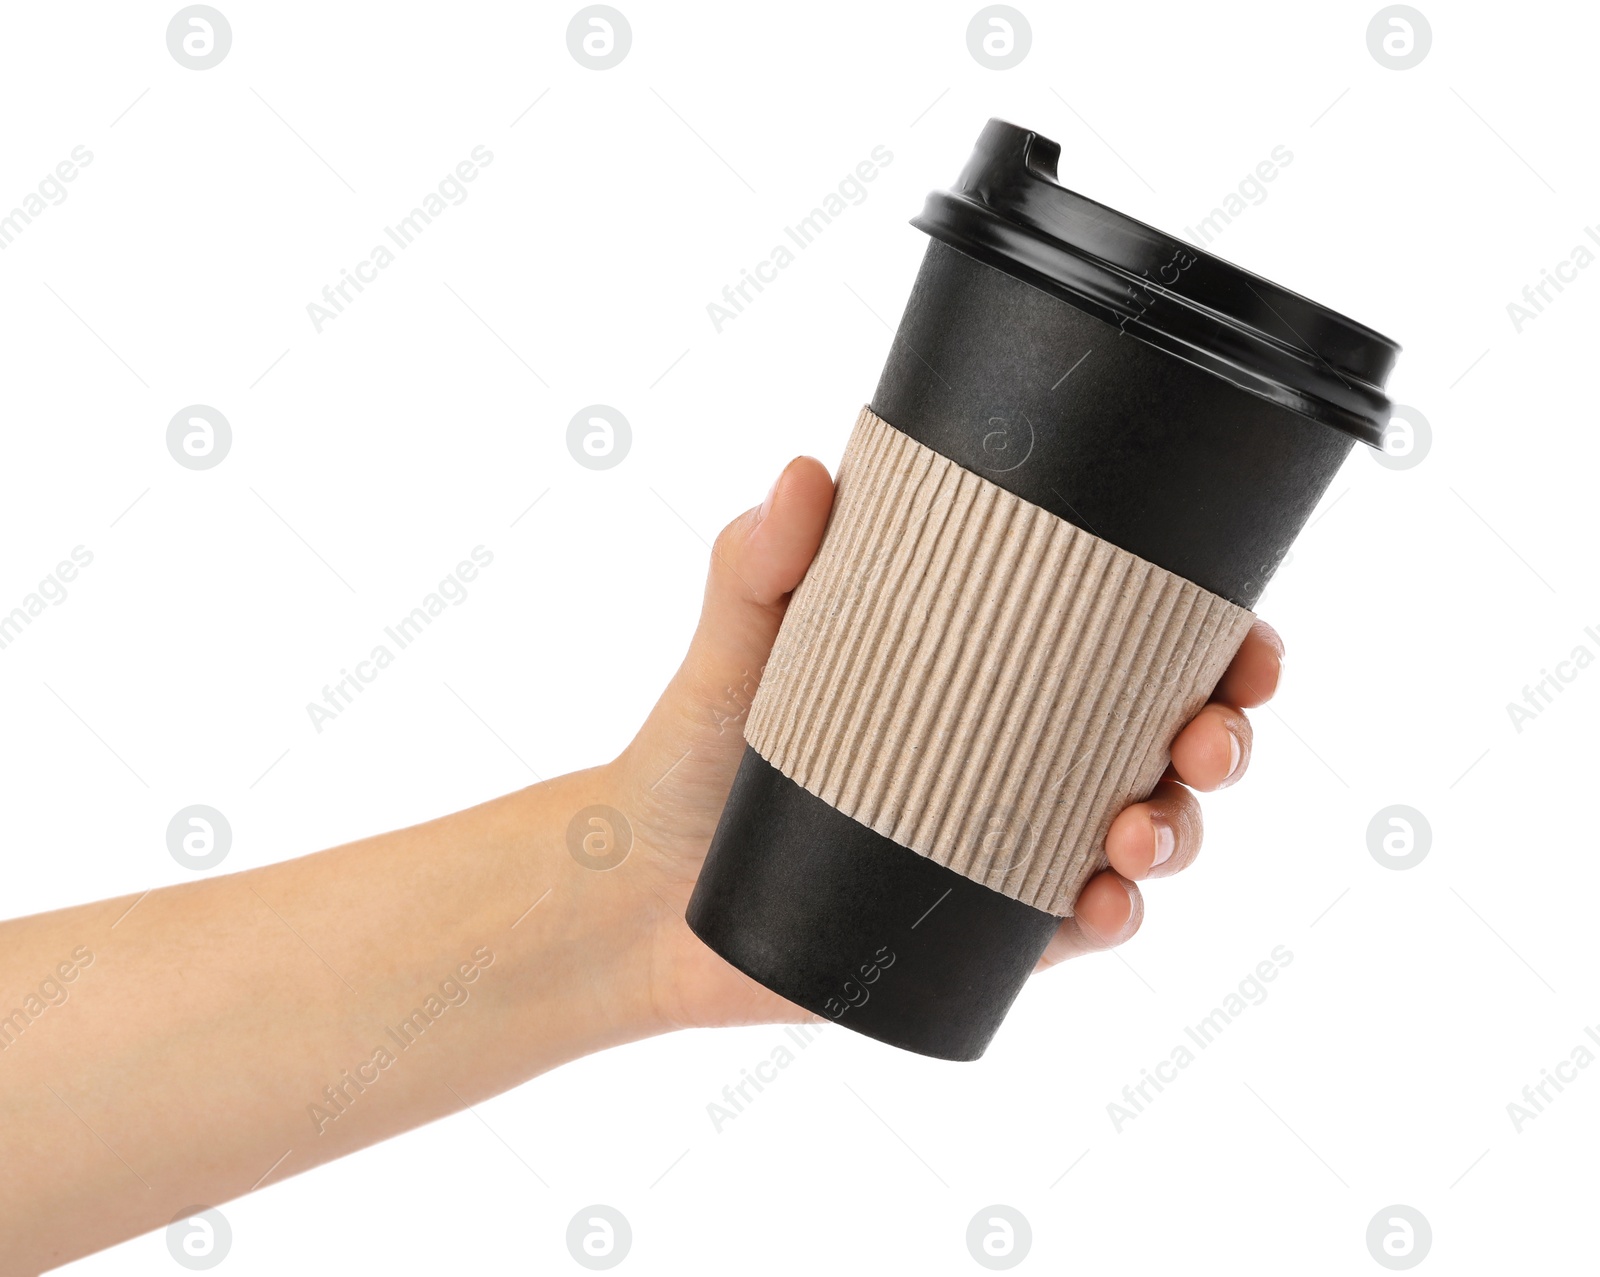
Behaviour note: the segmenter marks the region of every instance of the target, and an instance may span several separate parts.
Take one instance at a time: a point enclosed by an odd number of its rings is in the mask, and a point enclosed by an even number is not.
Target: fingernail
[[[1138,889],[1130,883],[1124,883],[1124,889],[1127,899],[1128,909],[1127,914],[1117,933],[1116,943],[1121,944],[1131,935],[1137,924],[1138,906],[1135,893]]]
[[[1154,853],[1150,868],[1152,870],[1167,862],[1174,853],[1176,842],[1175,830],[1166,820],[1153,816],[1152,821],[1154,833]]]
[[[764,521],[771,509],[777,488],[782,477],[782,471],[774,481],[759,507],[757,517],[757,523]]]
[[[1229,741],[1230,755],[1229,771],[1219,786],[1225,787],[1235,782],[1239,774],[1243,757],[1242,744],[1237,734],[1231,728],[1227,733]]]

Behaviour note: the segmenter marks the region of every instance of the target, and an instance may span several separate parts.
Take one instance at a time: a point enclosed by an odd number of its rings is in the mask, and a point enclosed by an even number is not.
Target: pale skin
[[[612,763],[545,782],[432,822],[254,870],[0,923],[0,1016],[48,985],[0,1056],[0,1272],[33,1274],[170,1222],[181,1209],[222,1202],[449,1114],[591,1052],[680,1028],[814,1019],[727,965],[689,933],[682,915],[744,747],[741,732],[727,729],[727,692],[763,666],[788,602],[822,538],[834,490],[822,464],[802,457],[787,466],[765,501],[731,522],[715,543],[700,621],[685,659],[638,734]],[[1150,799],[1123,810],[1107,834],[1109,868],[1089,881],[1040,962],[1041,968],[1128,940],[1145,915],[1139,883],[1186,869],[1201,847],[1199,792],[1234,784],[1249,763],[1252,731],[1242,710],[1264,703],[1279,683],[1283,646],[1271,627],[1257,621],[1213,696],[1173,743],[1171,768]],[[568,822],[591,803],[627,813],[635,842],[623,864],[604,872],[582,867],[567,850]],[[432,994],[444,1011],[403,1051],[387,1033]]]

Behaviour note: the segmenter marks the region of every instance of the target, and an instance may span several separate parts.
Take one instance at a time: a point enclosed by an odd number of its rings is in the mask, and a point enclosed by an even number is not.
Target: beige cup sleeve
[[[1148,795],[1166,768],[1172,739],[1209,696],[1251,625],[1252,613],[1058,518],[950,461],[863,409],[840,466],[834,507],[821,549],[793,597],[746,723],[747,742],[779,771],[848,816],[897,842],[1015,900],[1066,917],[1083,883],[1105,865],[1104,836],[1117,812]]]

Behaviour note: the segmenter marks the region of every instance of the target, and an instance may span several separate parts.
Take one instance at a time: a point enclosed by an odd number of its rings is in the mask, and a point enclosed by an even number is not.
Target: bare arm
[[[22,1231],[23,1249],[4,1252],[6,1264],[30,1273],[161,1225],[186,1206],[217,1203],[444,1115],[578,1056],[657,1031],[642,971],[650,959],[628,878],[583,870],[563,846],[569,816],[591,802],[615,800],[602,769],[564,777],[425,825],[265,868],[6,923],[0,930],[4,987],[11,996],[47,984],[38,1018],[0,1030],[0,1082],[6,1156],[0,1160],[0,1202]]]
[[[682,914],[744,745],[728,689],[752,685],[824,528],[833,490],[821,465],[804,459],[788,467],[765,504],[733,521],[717,541],[700,624],[683,664],[637,737],[613,764],[559,778],[432,822],[264,868],[0,924],[0,1017],[0,1085],[0,1270],[32,1274],[161,1225],[194,1204],[212,1205],[433,1120],[595,1050],[680,1027],[811,1018],[723,963],[688,932]],[[1106,840],[1112,868],[1089,882],[1046,956],[1046,964],[1128,939],[1144,914],[1136,879],[1169,875],[1193,861],[1201,836],[1197,802],[1187,785],[1208,790],[1238,779],[1249,759],[1250,731],[1240,707],[1262,703],[1276,686],[1281,646],[1263,624],[1247,640],[1212,701],[1177,740],[1172,777],[1118,818]],[[574,854],[568,839],[575,835],[624,858]]]

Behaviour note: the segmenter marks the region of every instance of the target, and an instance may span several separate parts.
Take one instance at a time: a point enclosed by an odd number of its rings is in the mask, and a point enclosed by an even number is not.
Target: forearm
[[[581,868],[566,850],[566,827],[575,811],[609,797],[606,768],[551,781],[446,818],[273,866],[0,924],[0,1016],[21,1007],[24,1018],[0,1025],[0,1197],[11,1243],[0,1264],[30,1273],[168,1222],[181,1208],[214,1204],[454,1111],[580,1055],[655,1032],[648,987],[650,928],[638,925],[638,879]]]
[[[724,962],[686,927],[684,912],[745,748],[741,725],[786,606],[824,534],[833,488],[818,462],[796,460],[761,505],[732,521],[717,540],[700,626],[683,664],[633,742],[609,766],[564,777],[440,820],[262,869],[0,924],[0,1274],[33,1273],[171,1221],[180,1210],[219,1203],[454,1111],[583,1054],[675,1027],[780,1022],[814,1017]],[[1192,862],[1199,846],[1199,810],[1185,785],[1165,780],[1151,800],[1125,809],[1105,836],[1110,868],[1089,882],[1046,953],[1045,964],[1126,941],[1143,917],[1136,879],[1170,876]],[[1173,772],[1184,784],[1207,789],[1236,780],[1248,760],[1249,727],[1238,707],[1261,703],[1276,685],[1281,643],[1258,621],[1217,693],[1172,746]],[[568,830],[584,808],[603,804],[615,819],[615,856],[583,859],[568,849]]]

